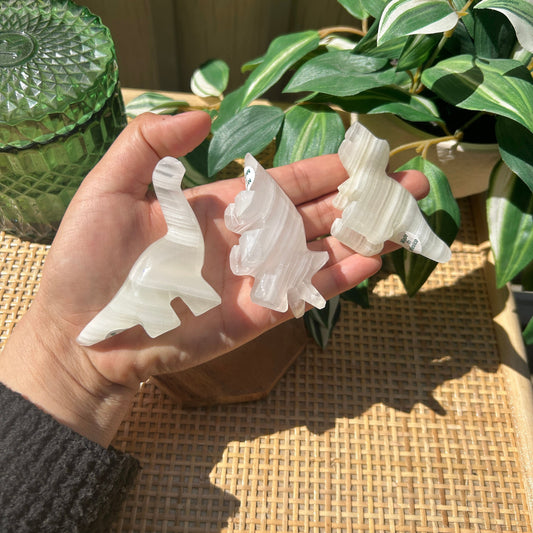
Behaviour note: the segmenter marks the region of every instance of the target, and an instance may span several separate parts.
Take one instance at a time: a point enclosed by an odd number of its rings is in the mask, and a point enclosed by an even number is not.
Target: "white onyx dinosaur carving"
[[[385,173],[389,158],[389,146],[387,142],[377,138],[357,121],[348,130],[338,152],[341,160],[350,177],[338,187],[339,192],[334,201],[334,206],[343,211],[342,216],[334,221],[331,228],[331,234],[344,244],[362,255],[371,256],[381,252],[385,241],[390,240],[413,252],[421,254],[437,262],[447,262],[451,256],[450,249],[431,229],[424,218],[414,197],[396,181]]]
[[[276,182],[255,159],[250,153],[245,156],[245,180],[246,188],[237,195],[233,204],[228,205],[225,212],[225,225],[231,231],[241,234],[238,245],[233,246],[230,255],[230,267],[235,275],[249,275],[255,278],[250,298],[254,303],[277,311],[286,312],[289,306],[296,317],[302,316],[305,310],[305,301],[318,308],[325,307],[325,300],[311,283],[311,278],[328,261],[328,253],[310,251],[307,246],[303,221],[295,206]]]
[[[185,171],[182,163],[171,157],[165,157],[157,165],[153,173],[153,185],[167,225],[167,234],[150,245],[140,256],[131,269],[126,280],[108,305],[83,329],[77,340],[80,345],[92,345],[140,323],[151,337],[155,337],[180,325],[180,320],[171,307],[171,301],[180,296],[196,317],[221,303],[220,297],[201,275],[204,258],[204,247],[203,236],[197,220],[181,189],[181,184]]]

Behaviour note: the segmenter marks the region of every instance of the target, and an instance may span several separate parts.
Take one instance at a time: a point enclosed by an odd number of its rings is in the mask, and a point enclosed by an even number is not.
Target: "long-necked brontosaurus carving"
[[[219,295],[202,277],[201,272],[204,260],[204,247],[203,236],[195,215],[180,187],[185,171],[183,165],[175,158],[167,157],[158,162],[153,174],[153,185],[167,224],[167,234],[150,245],[140,256],[131,269],[126,280],[109,304],[95,316],[78,337],[78,342],[83,345],[91,345],[140,323],[151,337],[155,337],[180,325],[180,320],[171,307],[171,301],[179,296],[196,316],[221,303]]]

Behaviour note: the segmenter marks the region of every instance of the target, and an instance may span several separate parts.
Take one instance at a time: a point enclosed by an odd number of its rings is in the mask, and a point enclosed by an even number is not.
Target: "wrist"
[[[41,308],[37,299],[13,331],[0,356],[0,381],[13,390],[23,395],[27,399],[52,416],[59,422],[105,447],[109,445],[131,404],[137,389],[111,382],[99,373],[92,363],[86,352],[59,322],[53,320],[48,311]]]

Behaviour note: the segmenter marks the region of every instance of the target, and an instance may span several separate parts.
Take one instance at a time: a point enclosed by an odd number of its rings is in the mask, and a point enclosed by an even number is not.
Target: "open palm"
[[[184,155],[200,143],[209,131],[209,117],[200,111],[174,117],[142,116],[135,120],[118,139],[104,158],[87,177],[71,203],[47,258],[40,290],[34,302],[35,312],[43,312],[43,327],[53,328],[67,340],[73,353],[81,353],[110,382],[131,386],[153,374],[175,371],[199,364],[239,346],[291,316],[290,312],[278,313],[252,303],[249,296],[253,280],[248,277],[236,277],[229,268],[229,251],[239,238],[224,226],[224,209],[245,186],[242,178],[222,181],[187,190],[186,195],[199,221],[205,240],[205,261],[202,275],[222,298],[222,304],[196,318],[179,298],[172,303],[182,323],[180,327],[152,340],[139,326],[89,348],[76,347],[75,340],[81,330],[109,301],[122,284],[135,260],[148,245],[165,234],[166,225],[157,201],[149,189],[153,169],[161,157]],[[329,263],[312,279],[316,288],[327,299],[354,286],[377,271],[381,265],[380,257],[367,258],[353,253],[331,237],[319,238],[327,234],[334,218],[338,215],[331,203],[337,187],[347,176],[337,156],[329,155],[270,170],[272,174],[298,208],[303,218],[310,249],[329,251]],[[416,197],[426,193],[427,182],[419,172],[407,172],[397,177]]]

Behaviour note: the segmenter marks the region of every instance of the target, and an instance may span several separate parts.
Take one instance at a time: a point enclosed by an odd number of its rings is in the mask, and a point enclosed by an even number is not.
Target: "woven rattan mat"
[[[395,275],[381,274],[374,282],[369,311],[344,303],[342,317],[325,352],[311,343],[266,399],[251,403],[184,410],[174,404],[150,382],[143,385],[113,444],[137,457],[144,467],[114,526],[114,532],[216,532],[221,531],[290,532],[532,532],[528,503],[529,458],[521,453],[511,405],[515,395],[505,375],[492,319],[484,269],[486,246],[479,245],[469,201],[462,201],[463,228],[450,263],[438,267],[420,294],[409,299]],[[3,342],[32,299],[47,250],[0,234],[0,332]]]

